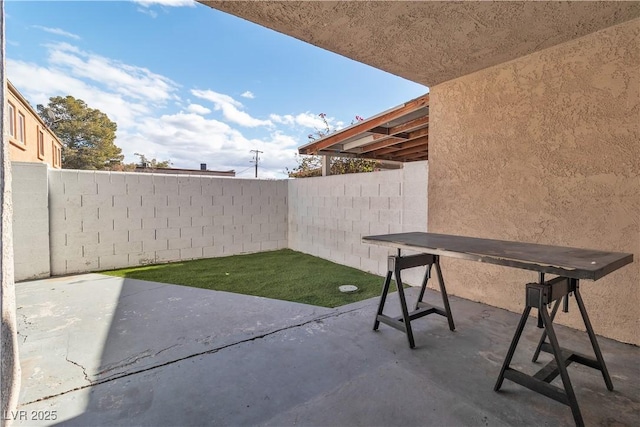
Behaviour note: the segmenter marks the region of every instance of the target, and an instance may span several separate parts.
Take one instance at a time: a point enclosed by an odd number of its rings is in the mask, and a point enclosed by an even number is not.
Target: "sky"
[[[7,0],[5,4],[6,73],[8,78],[32,105],[47,104],[50,97],[70,95],[107,114],[117,125],[115,144],[121,148],[127,163],[138,161],[135,152],[160,161],[169,160],[174,168],[198,169],[203,162],[211,170],[235,170],[238,177],[254,177],[253,150],[260,150],[258,178],[285,178],[287,169],[295,168],[297,148],[309,142],[308,135],[324,127],[318,114],[325,113],[333,130],[347,126],[358,116],[367,118],[428,92],[428,88],[260,26],[189,0],[73,1],[27,1]]]

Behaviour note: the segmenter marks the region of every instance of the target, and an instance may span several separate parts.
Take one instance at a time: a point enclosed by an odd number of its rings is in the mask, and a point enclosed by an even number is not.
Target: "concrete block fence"
[[[254,180],[191,175],[171,175],[69,170],[48,170],[46,165],[14,162],[13,168],[15,280],[22,280],[156,263],[215,257],[279,249],[287,247],[378,274],[384,274],[388,250],[360,243],[362,235],[426,229],[427,162],[408,164],[402,170],[298,180]]]
[[[31,278],[41,278],[50,276],[50,254],[49,237],[50,233],[49,224],[47,180],[48,168],[46,164],[32,163],[12,162],[13,235],[15,280],[21,280]]]
[[[387,271],[387,256],[396,252],[387,248],[361,243],[362,236],[411,231],[427,231],[427,162],[406,163],[403,169],[371,173],[299,179],[289,181],[288,191],[289,197],[288,232],[289,248],[376,274],[385,275]],[[403,280],[415,285],[420,284],[424,270],[417,268],[403,272]]]

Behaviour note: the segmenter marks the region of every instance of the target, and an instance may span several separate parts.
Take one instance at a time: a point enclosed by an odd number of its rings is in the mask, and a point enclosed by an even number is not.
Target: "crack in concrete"
[[[70,363],[82,369],[83,374],[85,379],[91,386],[92,382],[89,377],[86,370],[83,366],[76,362],[69,359],[68,355],[69,351],[69,345],[70,337],[68,337],[67,342],[67,347],[65,355],[65,360]]]
[[[20,314],[23,318],[23,323],[27,326],[29,326],[33,324],[33,322],[31,322],[26,314],[24,314],[20,313]]]
[[[183,344],[175,344],[165,348],[164,348],[154,353],[151,352],[151,350],[147,350],[137,355],[135,355],[109,365],[102,370],[96,373],[96,377],[115,370],[124,368],[135,364],[144,359],[148,358],[152,358],[158,356],[158,355],[175,347],[181,346]],[[101,381],[108,379],[112,377],[104,377]]]
[[[152,357],[155,357],[162,353],[171,349],[172,348],[177,347],[183,345],[181,344],[175,344],[171,346],[170,346],[159,351],[155,353]]]
[[[66,361],[82,369],[85,379],[91,386],[92,382],[88,376],[88,375],[85,368],[83,366],[76,362],[69,359],[67,354],[65,357]]]
[[[32,322],[28,320],[28,316],[27,315],[22,313],[18,313],[22,318],[22,322],[24,325],[24,329],[28,329],[30,328],[28,327],[32,325]],[[20,330],[18,330],[17,333],[18,336],[23,336],[23,344],[25,343],[28,337],[28,335],[23,334],[22,335]]]
[[[91,382],[82,366],[70,360],[65,356],[67,361],[82,368],[86,379],[90,384],[33,400],[20,405],[22,407],[35,403],[40,402],[64,395],[72,392],[114,381],[123,378],[146,372],[177,363],[186,360],[209,354],[214,354],[220,351],[239,345],[262,339],[280,332],[304,326],[311,323],[320,322],[326,319],[337,317],[357,311],[362,309],[362,306],[348,310],[328,313],[299,323],[287,326],[271,331],[266,332],[260,335],[242,340],[219,347],[196,353],[173,360],[157,365],[131,372]],[[156,355],[169,349],[175,345],[159,351]]]
[[[102,375],[119,368],[124,368],[132,365],[143,359],[150,357],[152,355],[150,350],[146,350],[143,352],[126,358],[112,364],[107,365],[103,370],[97,372],[96,376]]]

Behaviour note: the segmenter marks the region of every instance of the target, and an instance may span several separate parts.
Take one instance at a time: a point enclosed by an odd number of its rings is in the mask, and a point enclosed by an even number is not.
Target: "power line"
[[[249,166],[251,167],[245,169],[240,172],[237,172],[236,175],[239,175],[247,171],[252,168],[253,168],[253,166]]]
[[[258,172],[259,156],[260,153],[263,153],[263,151],[255,150],[250,150],[250,152],[254,152],[255,154],[255,160],[250,161],[252,162],[255,162],[255,178],[259,177],[258,176]]]

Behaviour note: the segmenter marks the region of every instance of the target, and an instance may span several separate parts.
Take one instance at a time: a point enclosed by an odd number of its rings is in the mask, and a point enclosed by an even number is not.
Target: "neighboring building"
[[[145,167],[137,166],[134,171],[141,173],[172,174],[179,175],[205,175],[209,176],[230,177],[235,177],[235,170],[223,171],[219,171],[209,170],[206,168],[206,164],[202,163],[200,169],[190,169],[168,168],[161,168]]]
[[[7,80],[6,132],[10,143],[9,155],[11,161],[46,163],[52,168],[61,169],[62,144],[57,137],[42,120],[28,102],[12,84]]]

